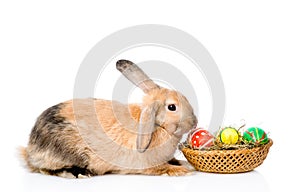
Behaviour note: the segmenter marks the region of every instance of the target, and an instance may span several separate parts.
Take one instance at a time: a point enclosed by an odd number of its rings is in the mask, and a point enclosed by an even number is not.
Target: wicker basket
[[[201,150],[194,150],[187,147],[184,147],[181,149],[188,162],[194,166],[196,170],[205,172],[224,173],[237,173],[250,171],[262,164],[266,157],[268,153],[269,149],[274,142],[270,139],[268,143],[261,146],[250,149],[221,150],[213,150],[209,151]]]

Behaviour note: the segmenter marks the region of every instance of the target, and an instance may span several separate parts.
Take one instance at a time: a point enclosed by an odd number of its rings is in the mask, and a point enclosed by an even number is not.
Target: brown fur
[[[74,167],[86,168],[90,175],[100,175],[110,172],[115,173],[144,174],[159,175],[163,174],[174,175],[182,175],[189,171],[184,167],[161,162],[166,162],[172,158],[180,138],[172,135],[172,126],[178,119],[180,114],[167,114],[168,120],[157,116],[157,124],[162,126],[157,126],[148,150],[142,154],[136,152],[137,124],[141,111],[141,106],[133,104],[128,106],[115,102],[97,99],[78,99],[65,102],[59,105],[59,111],[56,106],[51,109],[56,111],[55,115],[50,113],[51,108],[40,116],[31,134],[28,147],[22,149],[22,153],[29,169],[34,172],[38,172],[55,175],[63,176],[66,174],[61,174],[64,170]],[[147,105],[154,101],[165,102],[166,94],[168,99],[175,103],[179,103],[177,93],[164,89],[160,91],[154,91],[151,96],[145,96],[143,105]],[[111,163],[107,160],[114,160],[113,155],[122,156],[123,152],[121,146],[125,146],[130,152],[128,160],[132,162],[133,168],[128,169],[125,167],[113,165],[118,161]],[[114,152],[106,156],[104,161],[101,157],[102,153],[107,153],[106,149]],[[196,123],[194,116],[190,122],[190,129]],[[102,138],[103,131],[108,137]],[[58,123],[57,125],[52,125],[51,121]],[[118,112],[114,112],[113,108],[117,108]],[[98,129],[100,124],[104,130]],[[133,118],[128,122],[128,116]],[[170,147],[165,149],[164,144]],[[54,170],[61,170],[62,172],[58,172]],[[44,122],[46,118],[49,122]],[[134,161],[138,161],[135,166]],[[143,161],[139,162],[141,157]],[[48,117],[43,116],[48,115]]]

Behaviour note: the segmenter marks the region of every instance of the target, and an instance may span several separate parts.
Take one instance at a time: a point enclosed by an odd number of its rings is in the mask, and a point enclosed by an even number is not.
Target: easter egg
[[[267,143],[269,139],[268,139],[267,135],[264,130],[258,127],[252,127],[248,129],[243,133],[243,139],[248,142],[252,142],[258,144],[263,144]]]
[[[213,145],[213,139],[214,139],[213,135],[208,132],[207,130],[203,129],[196,129],[192,134],[190,138],[190,142],[193,148],[209,147]]]
[[[225,144],[236,144],[238,142],[239,138],[239,134],[237,130],[235,128],[227,127],[228,128],[224,128],[220,133],[220,141]]]

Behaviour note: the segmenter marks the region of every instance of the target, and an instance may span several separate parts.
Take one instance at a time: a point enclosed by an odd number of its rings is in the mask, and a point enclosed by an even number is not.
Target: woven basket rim
[[[269,139],[268,143],[252,148],[233,149],[222,149],[206,150],[202,150],[194,149],[184,146],[180,149],[181,151],[186,150],[191,151],[189,152],[194,152],[198,154],[203,154],[210,153],[208,154],[219,153],[228,153],[243,152],[247,153],[248,152],[254,152],[262,149],[263,148],[270,148],[273,144],[273,140],[269,138]]]

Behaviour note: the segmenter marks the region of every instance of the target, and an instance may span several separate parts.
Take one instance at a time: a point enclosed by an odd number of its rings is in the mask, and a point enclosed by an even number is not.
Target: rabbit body
[[[37,172],[71,178],[98,175],[102,175],[108,173],[131,174],[161,175],[165,174],[170,175],[183,175],[191,171],[180,163],[180,162],[172,158],[183,134],[187,132],[197,124],[197,120],[190,105],[185,97],[176,91],[161,88],[151,90],[144,97],[142,104],[123,104],[116,101],[111,101],[99,99],[76,99],[64,102],[49,108],[39,116],[31,132],[28,147],[20,149],[28,167],[33,172]],[[137,151],[138,130],[142,123],[146,125],[153,123],[154,128],[152,133],[145,133],[145,137],[150,137],[149,145],[145,144],[146,151]],[[169,103],[175,103],[178,108],[176,112],[168,111],[167,107]]]

